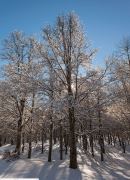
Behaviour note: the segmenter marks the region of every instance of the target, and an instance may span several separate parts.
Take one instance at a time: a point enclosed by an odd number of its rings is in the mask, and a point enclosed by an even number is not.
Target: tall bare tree
[[[68,112],[69,122],[70,132],[69,130],[70,138],[70,168],[77,168],[77,155],[76,148],[75,127],[76,120],[75,117],[75,113],[74,102],[75,104],[78,89],[77,88],[77,82],[79,75],[79,71],[81,71],[87,67],[87,65],[90,61],[93,54],[93,51],[88,51],[89,47],[89,46],[88,42],[85,42],[85,36],[82,27],[79,22],[78,18],[72,13],[66,16],[61,16],[57,18],[57,21],[55,26],[54,27],[48,26],[47,27],[43,29],[44,49],[42,53],[42,54],[47,61],[51,64],[53,63],[54,72],[59,79],[60,79],[63,84],[65,89],[66,89],[68,102]]]

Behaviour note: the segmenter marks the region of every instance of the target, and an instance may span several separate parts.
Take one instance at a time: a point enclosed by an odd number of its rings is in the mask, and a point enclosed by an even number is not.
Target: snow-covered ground
[[[32,159],[27,159],[26,156],[28,155],[22,155],[21,159],[15,161],[9,162],[2,160],[2,156],[0,154],[0,178],[38,178],[41,180],[123,180],[128,179],[130,180],[130,151],[128,151],[124,155],[118,147],[118,149],[113,147],[114,146],[109,146],[109,150],[106,151],[105,160],[104,162],[100,162],[100,158],[98,154],[98,149],[95,153],[95,158],[92,158],[90,154],[86,156],[79,147],[78,150],[78,164],[79,166],[77,170],[70,169],[69,167],[69,163],[68,156],[64,156],[64,160],[59,160],[59,150],[55,144],[52,159],[53,159],[51,163],[47,162],[47,149],[45,148],[44,154],[41,154],[40,151],[36,151],[35,148],[33,150]],[[15,147],[8,145],[7,145],[0,148],[0,152],[1,152],[6,149],[11,148],[13,149]]]

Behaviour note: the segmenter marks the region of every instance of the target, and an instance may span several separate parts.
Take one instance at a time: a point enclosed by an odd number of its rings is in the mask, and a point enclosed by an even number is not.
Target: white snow
[[[16,148],[15,147],[14,145],[7,144],[1,147],[0,148],[0,155],[4,153],[6,151],[12,151]]]
[[[36,151],[34,147],[34,150],[33,148],[32,159],[27,159],[27,154],[22,155],[21,159],[14,161],[10,162],[6,162],[5,160],[0,159],[0,178],[38,178],[41,180],[121,180],[130,179],[130,146],[126,154],[123,154],[120,148],[116,148],[112,146],[107,147],[106,155],[104,156],[105,160],[104,162],[100,162],[100,155],[97,150],[95,153],[95,157],[93,159],[90,154],[85,155],[79,147],[78,150],[78,169],[74,170],[69,168],[69,161],[68,156],[64,156],[64,160],[59,160],[59,150],[56,144],[53,149],[54,149],[51,163],[47,162],[47,146],[46,146],[44,154],[41,154],[40,151]],[[8,148],[6,147],[15,148],[10,145],[7,145],[0,148],[0,152]]]

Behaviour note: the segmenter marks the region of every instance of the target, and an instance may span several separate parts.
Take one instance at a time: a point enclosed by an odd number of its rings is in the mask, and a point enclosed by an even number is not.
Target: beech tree
[[[125,142],[127,138],[125,137],[128,136],[129,138],[130,126],[129,116],[130,108],[130,70],[130,40],[128,36],[127,38],[125,38],[120,42],[117,50],[111,58],[111,61],[112,63],[110,68],[111,76],[113,82],[111,88],[112,93],[113,91],[115,101],[112,105],[111,111],[113,111],[114,117],[117,118],[120,123],[122,123],[122,135],[118,135],[118,138],[121,143],[123,150],[124,153],[125,151],[126,144]],[[116,103],[116,107],[115,105]]]
[[[77,91],[77,81],[79,76],[79,69],[84,69],[84,65],[85,67],[90,62],[93,51],[88,52],[88,42],[85,42],[85,36],[82,27],[79,22],[78,18],[73,14],[70,14],[66,16],[61,16],[57,18],[57,21],[55,26],[54,27],[48,26],[47,27],[43,29],[44,49],[48,51],[46,52],[45,50],[42,54],[46,60],[50,63],[54,62],[54,71],[56,74],[60,79],[64,85],[65,90],[66,89],[68,101],[68,114],[70,130],[69,132],[70,136],[70,168],[77,168],[77,155],[76,148],[75,129],[75,125],[76,121],[75,117],[74,102],[76,101]],[[75,92],[74,92],[73,88],[74,89],[76,90]]]
[[[27,38],[23,33],[19,32],[14,32],[10,34],[10,36],[4,42],[4,50],[2,54],[2,58],[8,60],[9,62],[10,63],[6,65],[5,70],[5,75],[9,83],[8,82],[9,89],[8,93],[13,100],[14,103],[16,107],[17,116],[17,134],[16,147],[16,151],[19,155],[20,154],[21,146],[21,142],[22,130],[24,119],[26,119],[24,113],[28,98],[28,97],[32,90],[34,85],[36,83],[35,79],[37,78],[38,70],[38,66],[32,64],[32,60],[36,58],[34,53],[35,45],[36,41],[32,38]],[[36,77],[32,76],[33,73]],[[35,90],[37,89],[35,85]]]

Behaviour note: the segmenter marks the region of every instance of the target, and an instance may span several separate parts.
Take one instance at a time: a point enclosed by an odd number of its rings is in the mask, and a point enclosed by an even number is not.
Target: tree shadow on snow
[[[39,177],[40,180],[67,180],[82,180],[82,176],[80,171],[79,169],[73,170],[75,169],[70,169],[64,160],[60,161],[62,160],[55,160],[57,161],[48,162],[47,161],[41,170]]]
[[[105,160],[102,162],[100,161],[100,157],[95,156],[94,158],[93,158],[90,153],[88,156],[88,153],[85,159],[85,153],[81,152],[79,154],[81,158],[81,162],[78,162],[82,165],[81,166],[85,164],[90,168],[93,173],[93,178],[97,180],[125,180],[130,179],[130,166],[127,160],[125,159],[118,159],[120,158],[115,159],[113,158],[109,155],[104,155]]]

